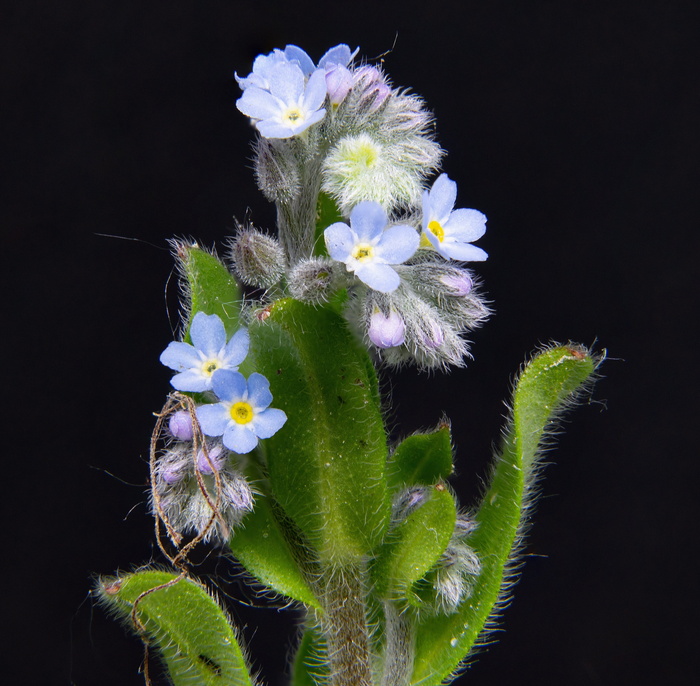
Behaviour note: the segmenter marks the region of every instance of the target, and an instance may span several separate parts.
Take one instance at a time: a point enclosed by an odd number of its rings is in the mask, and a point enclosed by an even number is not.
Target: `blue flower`
[[[240,328],[227,343],[224,325],[221,319],[216,315],[208,315],[199,311],[193,318],[190,330],[192,345],[182,342],[171,342],[160,357],[161,363],[178,372],[171,380],[172,386],[178,391],[201,392],[212,389],[212,377],[216,370],[228,370],[235,371],[248,353],[249,339],[247,329]]]
[[[269,382],[262,374],[252,373],[247,381],[240,373],[228,370],[219,370],[213,376],[213,389],[221,402],[199,406],[197,410],[197,416],[203,433],[208,436],[223,436],[223,443],[230,450],[239,454],[247,454],[255,448],[259,439],[269,438],[283,426],[287,418],[283,410],[268,408],[273,399],[269,389]]]
[[[399,285],[400,279],[398,274],[390,265],[400,264],[412,257],[419,245],[419,236],[413,227],[406,225],[395,225],[387,228],[387,214],[378,202],[366,201],[357,204],[350,213],[350,225],[340,222],[325,228],[324,237],[329,254],[334,260],[345,263],[348,271],[353,271],[359,279],[373,289],[385,293],[393,292]]]
[[[315,70],[307,80],[300,66],[292,62],[278,61],[271,65],[266,73],[268,89],[255,86],[248,86],[236,103],[237,108],[255,121],[255,126],[264,138],[288,138],[299,134],[324,117],[326,110],[322,107],[326,98],[326,89],[325,70],[321,69]]]
[[[486,217],[479,211],[472,209],[453,209],[456,200],[457,186],[446,174],[441,174],[434,183],[431,189],[423,193],[423,246],[432,248],[445,258],[463,261],[485,261],[488,256],[485,251],[470,244],[485,234]]]

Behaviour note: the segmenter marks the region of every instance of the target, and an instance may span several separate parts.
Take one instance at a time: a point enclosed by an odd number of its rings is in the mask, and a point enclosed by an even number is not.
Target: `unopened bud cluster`
[[[330,49],[316,65],[305,51],[293,45],[256,58],[250,75],[236,78],[243,92],[236,107],[250,118],[259,135],[255,145],[255,173],[260,190],[277,205],[278,240],[250,227],[240,229],[229,251],[234,272],[245,285],[267,291],[264,298],[286,295],[314,305],[329,301],[337,291],[345,291],[345,312],[351,327],[380,360],[392,366],[411,362],[424,369],[462,366],[469,350],[464,335],[485,321],[490,313],[465,262],[484,261],[488,255],[472,243],[485,233],[486,218],[478,210],[455,208],[458,186],[444,173],[429,183],[445,155],[433,136],[433,119],[420,97],[394,87],[380,68],[357,61],[357,52],[342,44]],[[333,220],[324,222],[320,206],[336,208]]]

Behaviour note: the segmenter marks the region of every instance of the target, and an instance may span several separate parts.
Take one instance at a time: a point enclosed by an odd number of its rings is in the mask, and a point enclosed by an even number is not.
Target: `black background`
[[[159,560],[145,503],[146,453],[153,417],[168,390],[169,372],[157,363],[176,323],[172,263],[164,242],[171,236],[193,236],[205,245],[220,244],[247,212],[259,225],[272,227],[273,211],[255,188],[250,167],[251,128],[233,105],[239,93],[231,72],[248,73],[254,55],[295,42],[317,60],[327,47],[346,41],[370,59],[381,55],[393,81],[423,95],[436,115],[439,142],[449,151],[443,168],[459,185],[459,206],[479,208],[490,220],[481,244],[491,257],[477,267],[497,314],[474,338],[475,361],[464,371],[426,376],[410,370],[387,379],[396,406],[389,420],[395,437],[435,424],[444,411],[453,421],[459,468],[455,485],[465,506],[474,502],[500,426],[510,379],[523,358],[541,342],[572,339],[609,351],[591,402],[572,414],[551,461],[527,550],[530,556],[494,644],[483,652],[462,683],[596,686],[688,683],[697,630],[695,531],[697,504],[695,280],[698,249],[696,201],[698,150],[697,34],[691,2],[431,2],[419,8],[393,2],[316,3],[30,1],[8,10],[2,40],[2,209],[4,296],[5,437],[3,456],[3,612],[11,641],[1,671],[11,684],[139,685],[140,644],[95,606],[89,594],[92,576]],[[256,601],[238,584],[233,564],[207,559],[201,571],[231,597],[229,606],[269,684],[280,684],[295,625],[275,609],[250,609]]]

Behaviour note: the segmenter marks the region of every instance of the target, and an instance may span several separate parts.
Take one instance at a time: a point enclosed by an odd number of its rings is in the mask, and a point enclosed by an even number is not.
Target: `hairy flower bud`
[[[273,140],[259,137],[255,145],[255,173],[258,186],[263,193],[272,202],[289,202],[298,195],[301,185],[299,170],[299,163],[285,141]]]
[[[370,322],[367,334],[371,342],[376,346],[384,349],[401,345],[405,339],[405,327],[403,319],[394,309],[390,309],[386,316],[379,307],[375,306],[374,310],[370,318]]]
[[[172,436],[182,441],[191,441],[193,438],[193,431],[192,420],[188,411],[180,410],[175,412],[169,417],[168,428]]]
[[[308,303],[315,304],[327,301],[336,286],[338,263],[326,258],[311,258],[297,263],[290,271],[288,275],[288,283],[290,294],[296,299]]]
[[[234,271],[244,284],[261,288],[268,288],[277,283],[284,276],[285,260],[283,249],[276,239],[250,227],[240,231],[231,243],[229,256],[233,264]]]

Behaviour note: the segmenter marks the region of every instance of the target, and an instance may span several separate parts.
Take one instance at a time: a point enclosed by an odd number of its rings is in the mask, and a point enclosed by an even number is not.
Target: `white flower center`
[[[215,371],[221,367],[221,363],[219,359],[215,358],[211,358],[204,361],[201,366],[201,373],[205,376],[210,377]]]
[[[302,123],[305,118],[303,111],[299,107],[293,106],[284,111],[281,118],[285,122],[293,126]]]

